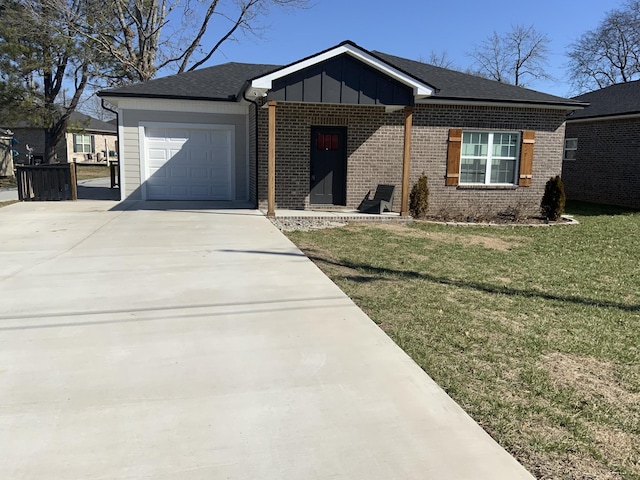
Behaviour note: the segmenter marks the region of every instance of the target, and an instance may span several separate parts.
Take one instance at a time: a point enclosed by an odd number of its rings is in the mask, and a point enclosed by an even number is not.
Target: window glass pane
[[[463,133],[462,148],[462,156],[486,156],[488,151],[488,133],[466,132],[468,133]]]
[[[491,183],[514,183],[515,175],[515,169],[516,161],[509,159],[492,159],[491,178]]]
[[[577,149],[577,145],[578,141],[577,139],[567,139],[565,142],[565,148],[570,149]]]
[[[461,163],[460,182],[465,183],[485,183],[486,167],[486,159],[476,159],[462,158]]]
[[[495,133],[494,136],[493,152],[493,156],[504,157],[510,157],[515,158],[516,154],[517,142],[517,135],[508,133]]]
[[[576,150],[566,150],[565,153],[565,159],[568,160],[575,160],[576,158]]]
[[[74,134],[73,139],[74,144],[73,148],[75,153],[91,153],[92,151],[91,143],[92,138],[90,135]]]

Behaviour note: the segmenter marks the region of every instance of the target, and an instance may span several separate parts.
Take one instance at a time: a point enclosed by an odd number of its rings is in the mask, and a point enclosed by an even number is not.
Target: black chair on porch
[[[370,192],[368,192],[365,198],[358,207],[358,211],[362,213],[370,213],[381,214],[385,211],[392,211],[393,203],[393,197],[395,189],[395,185],[387,185],[381,184],[377,186],[373,199],[370,199]]]

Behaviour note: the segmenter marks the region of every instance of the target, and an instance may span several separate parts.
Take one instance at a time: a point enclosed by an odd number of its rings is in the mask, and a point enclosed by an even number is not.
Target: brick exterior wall
[[[636,208],[640,208],[640,118],[602,121],[567,123],[566,138],[578,138],[578,146],[576,160],[563,161],[563,177],[567,198],[578,200]]]
[[[449,217],[472,215],[494,215],[509,208],[519,209],[520,213],[529,215],[537,213],[547,179],[561,173],[564,132],[564,110],[430,105],[416,105],[414,113],[411,152],[411,186],[415,183],[422,172],[428,174],[430,191],[430,214]],[[310,126],[335,125],[347,127],[347,188],[346,207],[355,209],[368,191],[374,191],[379,183],[395,184],[394,211],[400,211],[403,143],[403,111],[385,113],[385,107],[288,103],[278,103],[276,111],[276,208],[297,209],[309,208]],[[449,187],[444,186],[449,128],[506,130],[511,131],[536,130],[532,186],[504,189]],[[266,208],[267,187],[268,113],[266,107],[259,110],[259,207]]]

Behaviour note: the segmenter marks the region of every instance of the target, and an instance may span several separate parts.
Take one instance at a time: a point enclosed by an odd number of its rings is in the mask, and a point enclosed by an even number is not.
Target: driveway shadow
[[[105,200],[116,201],[120,200],[120,192],[119,188],[114,188],[112,189],[108,187],[97,186],[77,185],[77,195],[79,200]]]

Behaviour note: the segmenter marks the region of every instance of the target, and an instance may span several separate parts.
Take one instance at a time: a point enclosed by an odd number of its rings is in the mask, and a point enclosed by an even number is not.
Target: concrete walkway
[[[0,295],[0,479],[346,479],[531,480],[531,476],[486,434],[448,396],[357,307],[260,213],[253,210],[214,210],[202,204],[148,202],[116,207],[117,202],[19,203],[0,209]]]

